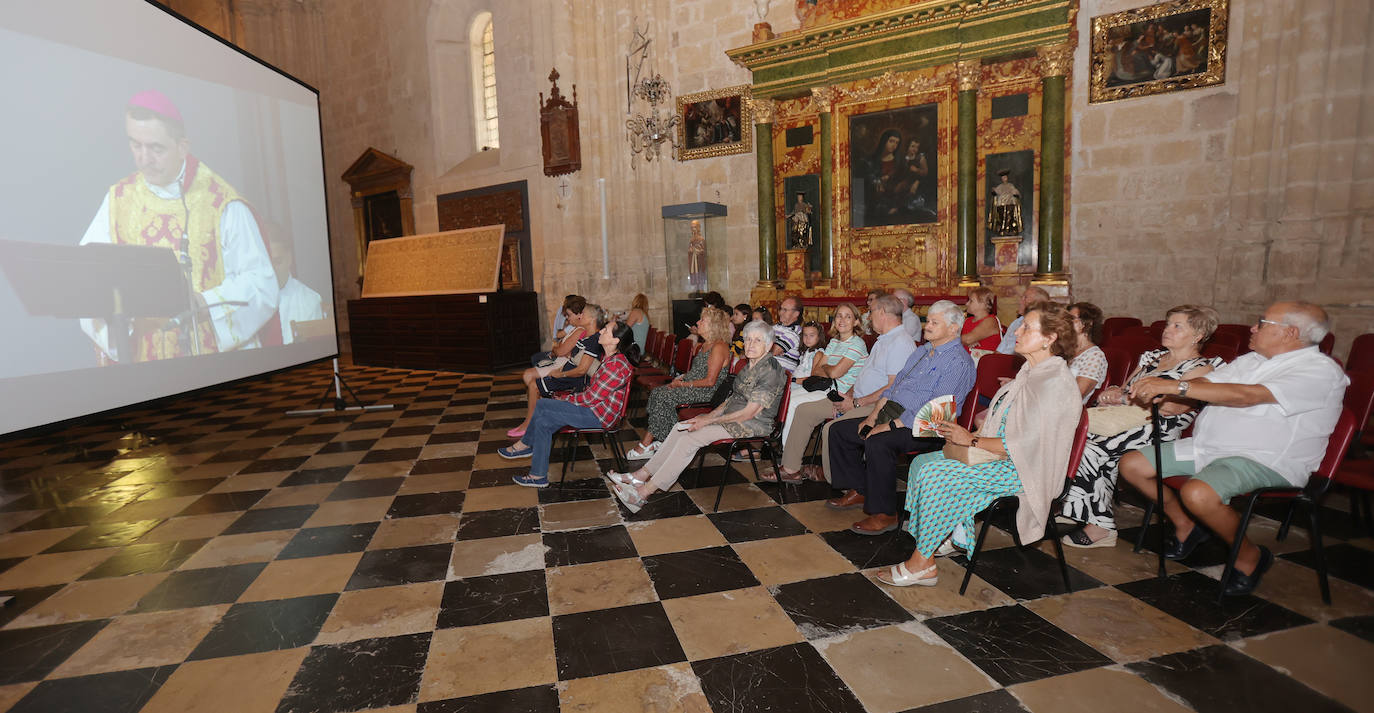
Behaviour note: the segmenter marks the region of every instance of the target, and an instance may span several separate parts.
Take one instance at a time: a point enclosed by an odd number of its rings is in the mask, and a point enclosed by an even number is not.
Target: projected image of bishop
[[[192,154],[181,112],[164,94],[151,89],[132,96],[125,109],[124,123],[136,172],[112,185],[80,243],[106,243],[163,247],[175,252],[189,278],[188,309],[173,318],[133,318],[129,324],[128,354],[121,354],[103,319],[82,319],[82,328],[99,349],[101,364],[139,362],[259,347],[258,331],[277,313],[278,282],[253,211],[233,187]]]

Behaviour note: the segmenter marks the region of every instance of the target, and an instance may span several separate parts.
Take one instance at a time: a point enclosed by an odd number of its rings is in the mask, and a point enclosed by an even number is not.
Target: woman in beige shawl
[[[1063,357],[1075,350],[1076,334],[1066,308],[1052,303],[1043,303],[1028,310],[1016,336],[1016,351],[1027,359],[1018,376],[998,390],[976,435],[952,422],[943,422],[936,428],[950,445],[969,447],[969,452],[988,460],[974,465],[944,457],[940,450],[914,459],[908,480],[906,508],[912,515],[904,527],[916,539],[916,548],[910,559],[877,576],[880,582],[894,586],[933,586],[938,580],[934,556],[950,552],[945,544],[957,527],[973,533],[972,517],[1001,496],[1020,495],[1017,525],[1022,542],[1031,542],[1042,538],[1052,500],[1063,490],[1072,441],[1081,413],[1081,396]]]

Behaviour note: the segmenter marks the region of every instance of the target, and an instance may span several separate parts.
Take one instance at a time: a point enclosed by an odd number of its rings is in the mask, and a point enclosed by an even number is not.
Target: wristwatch
[[[1180,380],[1178,386],[1177,393],[1181,396],[1186,396],[1189,390],[1190,386],[1189,382],[1185,380]]]
[[[969,445],[969,447],[976,448],[978,447],[979,437],[977,436],[973,436]]]

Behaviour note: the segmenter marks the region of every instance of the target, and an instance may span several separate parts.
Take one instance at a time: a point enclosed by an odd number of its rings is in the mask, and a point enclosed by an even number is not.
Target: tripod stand
[[[330,400],[332,391],[333,401],[333,408],[320,408],[290,411],[286,412],[287,416],[317,415],[330,413],[349,412],[361,412],[389,410],[395,406],[389,404],[363,405],[361,400],[340,374],[337,356],[333,361],[332,383],[326,389],[319,402],[322,406]],[[348,406],[344,396],[345,390],[352,399],[354,406]]]

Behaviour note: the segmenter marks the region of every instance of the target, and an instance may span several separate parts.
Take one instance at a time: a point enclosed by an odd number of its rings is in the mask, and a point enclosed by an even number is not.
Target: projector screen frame
[[[160,361],[63,370],[0,379],[0,388],[10,381],[40,382],[40,388],[61,388],[73,374],[91,372],[116,373],[121,370],[167,369],[204,370],[213,366],[211,362],[233,359],[246,363],[252,373],[240,373],[218,381],[139,398],[115,397],[119,404],[9,430],[0,430],[0,442],[57,430],[79,423],[109,419],[120,413],[134,411],[239,384],[266,379],[283,372],[339,358],[341,351],[341,337],[338,327],[338,303],[335,292],[335,272],[332,247],[334,242],[330,222],[330,186],[325,159],[324,132],[319,90],[298,77],[240,47],[157,0],[140,0],[145,4],[214,40],[220,45],[306,90],[313,96],[316,128],[319,137],[320,191],[323,213],[323,233],[328,279],[327,317],[334,322],[332,351],[324,355],[319,352],[327,346],[321,338],[305,343],[186,357]],[[262,359],[264,366],[253,366],[257,353],[270,351],[273,358]],[[12,404],[9,408],[23,408]]]

